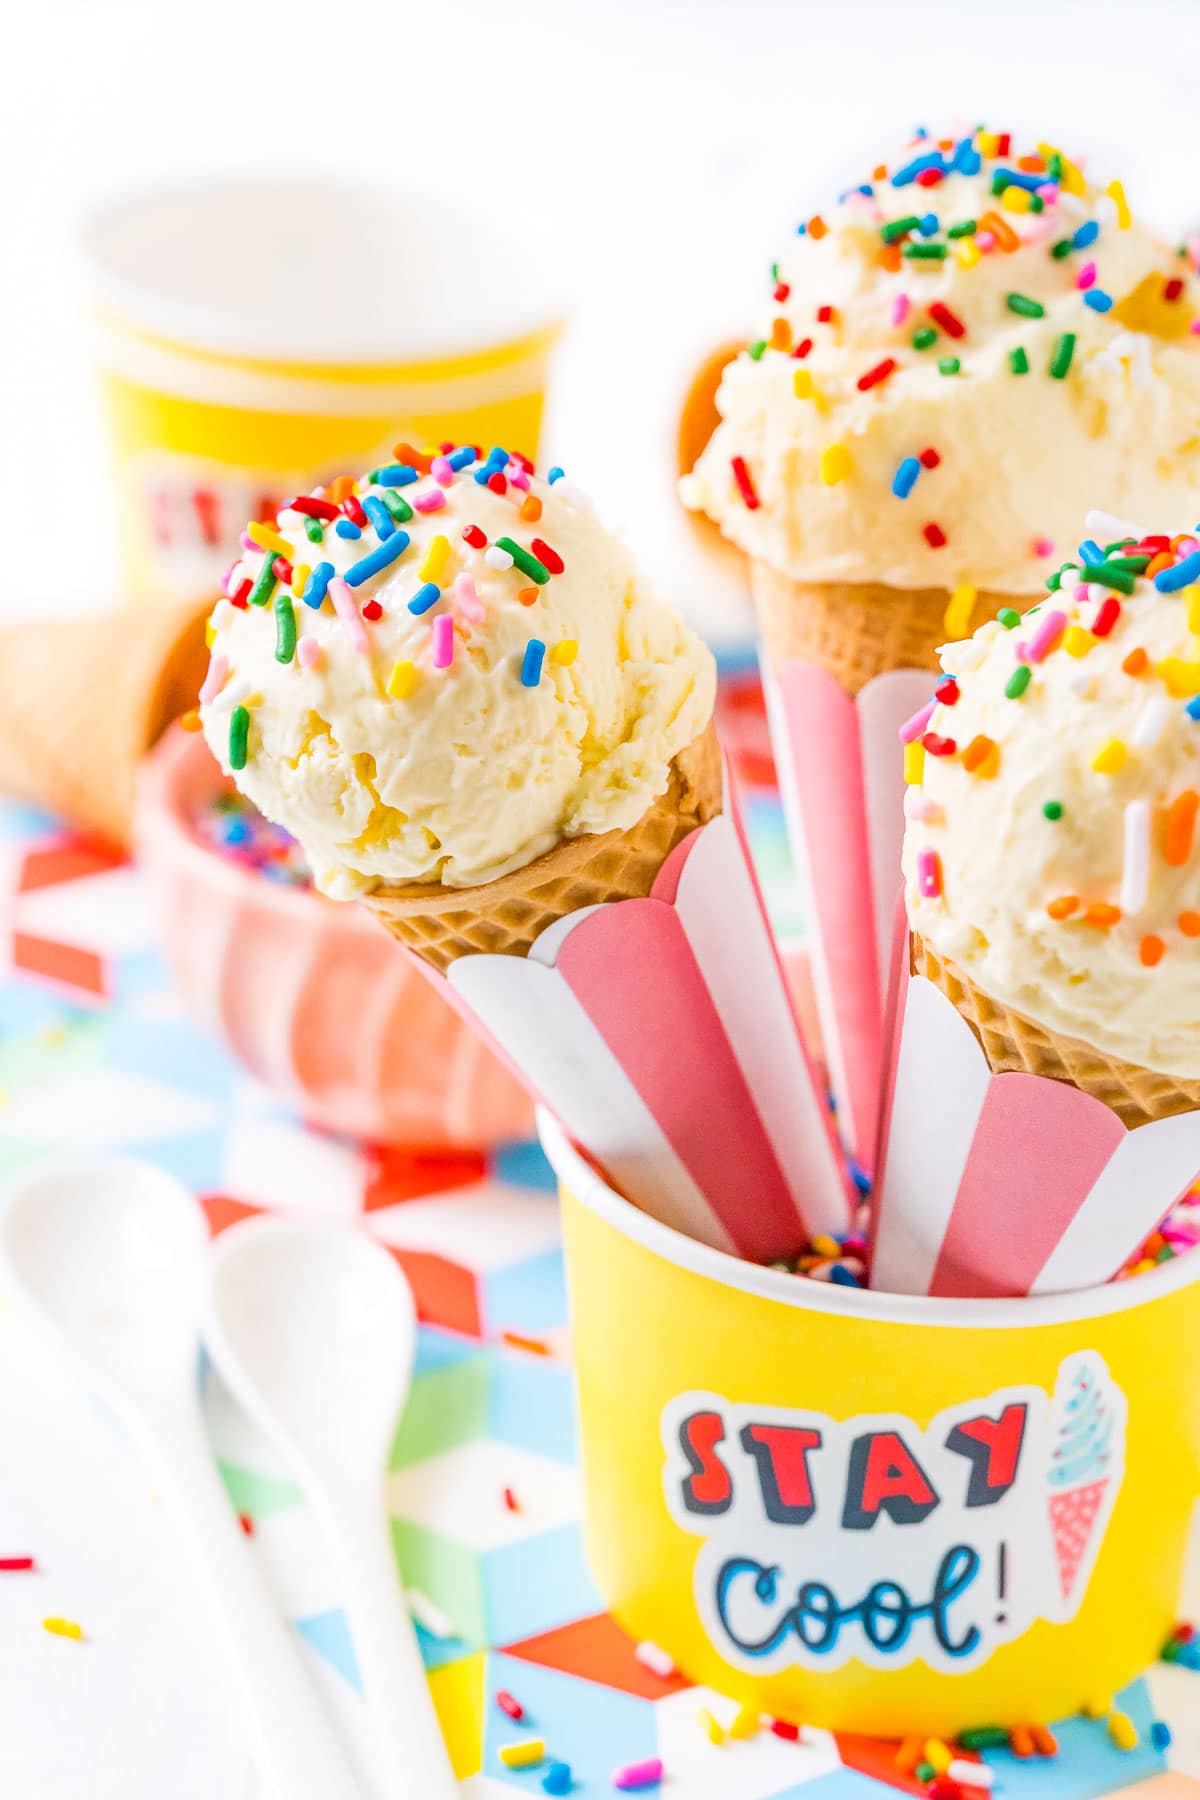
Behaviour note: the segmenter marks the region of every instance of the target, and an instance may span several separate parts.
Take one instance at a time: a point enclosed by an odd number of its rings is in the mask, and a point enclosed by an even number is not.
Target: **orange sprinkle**
[[[202,728],[200,713],[194,709],[182,715],[179,721],[181,727],[185,732],[194,733],[199,732]]]
[[[1048,904],[1047,909],[1049,916],[1057,920],[1063,920],[1069,918],[1078,908],[1080,904],[1079,897],[1071,895],[1057,897]]]
[[[534,1354],[548,1357],[551,1353],[549,1345],[541,1340],[505,1330],[502,1334],[502,1341],[512,1347],[518,1348]]]
[[[1094,902],[1086,908],[1083,917],[1083,923],[1099,929],[1108,929],[1120,922],[1122,915],[1120,907],[1107,903]]]
[[[810,237],[818,240],[827,234],[828,227],[820,215],[815,215],[807,222],[807,232]]]
[[[880,164],[875,167],[872,178],[875,181],[881,181],[887,178],[888,171],[887,164]]]
[[[518,599],[523,606],[531,606],[536,602],[539,596],[539,588],[535,584],[518,590]]]
[[[784,317],[776,317],[773,322],[769,342],[769,347],[783,351],[790,351],[793,343],[792,329],[788,320]]]
[[[1191,853],[1197,813],[1200,808],[1200,796],[1193,790],[1185,790],[1172,803],[1167,814],[1164,849],[1165,859],[1169,866],[1180,867],[1186,863]]]
[[[963,752],[962,760],[964,768],[969,772],[977,774],[980,779],[994,779],[998,772],[1000,760],[999,748],[994,741],[984,735],[976,735]]]
[[[1137,647],[1128,654],[1121,665],[1125,673],[1135,677],[1143,675],[1149,666],[1149,655],[1143,647]]]
[[[914,1773],[918,1765],[924,1758],[923,1740],[911,1736],[902,1742],[893,1759],[893,1765],[900,1774],[910,1776]]]
[[[1146,967],[1153,968],[1161,961],[1165,951],[1165,944],[1161,937],[1154,934],[1149,934],[1141,940],[1139,947],[1139,955],[1141,963]]]
[[[1039,1724],[1033,1724],[1028,1728],[1038,1754],[1044,1757],[1052,1757],[1058,1754],[1058,1741],[1047,1726]]]
[[[1038,154],[1029,154],[1021,157],[1017,160],[1017,168],[1023,172],[1032,173],[1044,172],[1046,165],[1044,159]]]
[[[396,462],[414,467],[421,473],[429,472],[432,462],[432,454],[420,452],[405,440],[393,445],[393,455]]]
[[[1016,1726],[1010,1732],[1009,1743],[1011,1752],[1016,1758],[1024,1760],[1034,1755],[1034,1742],[1030,1730],[1023,1726]]]
[[[539,521],[542,515],[542,500],[537,496],[531,493],[525,496],[520,509],[520,516],[523,521],[534,522]]]
[[[334,478],[329,487],[329,497],[332,503],[340,505],[354,490],[355,484],[354,478],[348,475],[341,475]]]
[[[1193,938],[1200,937],[1200,913],[1193,911],[1185,911],[1179,915],[1178,922],[1179,928],[1186,937]]]
[[[902,262],[901,251],[898,245],[884,245],[877,253],[877,259],[878,265],[888,271],[895,272],[900,270]]]
[[[994,236],[998,246],[1002,251],[1011,252],[1019,246],[1020,240],[1017,235],[999,213],[989,210],[983,214],[979,221],[978,230],[991,232]]]
[[[1147,566],[1144,574],[1146,579],[1150,579],[1162,569],[1172,565],[1172,556],[1165,550],[1155,555]]]

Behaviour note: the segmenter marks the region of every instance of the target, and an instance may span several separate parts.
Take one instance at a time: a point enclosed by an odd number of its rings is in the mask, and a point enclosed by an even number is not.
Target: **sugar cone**
[[[715,732],[712,726],[673,761],[669,786],[632,828],[567,840],[519,870],[473,888],[451,888],[429,883],[414,883],[376,890],[365,902],[394,936],[441,972],[461,956],[482,952],[523,956],[546,928],[559,919],[588,905],[646,895],[669,853],[696,828],[722,811],[722,767]]]
[[[855,695],[876,675],[903,668],[938,670],[936,649],[952,635],[945,621],[952,595],[945,589],[899,589],[876,583],[800,583],[755,560],[751,562],[751,584],[762,636],[772,668],[780,669],[791,658],[814,663],[832,673],[847,694]],[[977,594],[968,626],[972,630],[1006,606],[1023,611],[1033,596],[1016,597],[983,591]]]
[[[1064,1599],[1069,1600],[1091,1539],[1109,1483],[1107,1477],[1052,1494],[1049,1499],[1049,1512],[1061,1590]]]
[[[23,620],[0,630],[0,792],[55,811],[77,825],[124,847],[129,844],[137,766],[170,722],[193,705],[207,665],[204,624],[211,606],[182,608],[166,605],[44,621]]]
[[[1021,1071],[1066,1082],[1104,1102],[1131,1129],[1145,1123],[1200,1108],[1200,1080],[1189,1081],[1122,1061],[1078,1039],[1050,1030],[987,996],[954,965],[939,955],[916,932],[911,935],[912,972],[924,976],[944,992],[973,1030],[994,1073]]]

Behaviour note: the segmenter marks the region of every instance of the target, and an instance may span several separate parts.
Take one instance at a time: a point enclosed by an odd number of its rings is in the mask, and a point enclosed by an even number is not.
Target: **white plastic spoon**
[[[221,1482],[205,1435],[199,1396],[199,1322],[206,1291],[209,1251],[204,1215],[185,1189],[169,1175],[135,1160],[116,1159],[48,1169],[15,1186],[0,1217],[0,1277],[70,1352],[92,1389],[99,1390],[128,1427],[152,1478],[191,1537],[201,1561],[224,1671],[249,1714],[255,1759],[278,1800],[361,1800],[361,1790],[303,1669],[296,1647],[262,1582]]]
[[[320,1222],[258,1218],[225,1232],[214,1254],[205,1337],[211,1356],[236,1397],[294,1466],[339,1550],[352,1640],[375,1729],[380,1793],[401,1800],[455,1800],[459,1792],[436,1717],[413,1627],[403,1602],[382,1487],[387,1459],[411,1381],[416,1325],[411,1290],[391,1254],[359,1233]]]

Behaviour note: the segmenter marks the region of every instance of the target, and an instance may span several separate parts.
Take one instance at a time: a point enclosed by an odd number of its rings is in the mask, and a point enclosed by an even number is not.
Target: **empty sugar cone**
[[[14,622],[0,631],[0,790],[14,798],[55,811],[73,824],[124,847],[130,842],[137,765],[170,723],[193,706],[206,669],[205,621],[211,602],[202,606],[129,609],[99,614]]]
[[[565,840],[543,856],[513,872],[476,887],[450,888],[438,884],[414,883],[382,888],[366,897],[366,903],[388,930],[434,968],[442,972],[461,956],[484,953],[524,956],[541,933],[559,919],[590,905],[647,895],[666,858],[690,833],[722,810],[722,766],[715,732],[711,723],[697,740],[674,759],[667,791],[655,799],[634,827]]]
[[[1049,1029],[990,997],[949,960],[939,955],[919,933],[911,934],[911,968],[945,993],[975,1034],[994,1073],[1023,1072],[1066,1082],[1106,1104],[1129,1130],[1152,1121],[1200,1109],[1200,1080],[1190,1081],[1123,1061],[1077,1038]]]

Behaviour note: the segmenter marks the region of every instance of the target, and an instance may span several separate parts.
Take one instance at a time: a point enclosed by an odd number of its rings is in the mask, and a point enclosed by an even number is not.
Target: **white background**
[[[110,197],[180,176],[239,171],[364,172],[402,184],[461,186],[529,241],[531,285],[550,276],[568,294],[575,327],[564,354],[548,448],[592,493],[684,605],[708,578],[674,509],[669,444],[680,385],[698,350],[748,326],[766,297],[766,269],[782,237],[912,128],[987,118],[1086,151],[1096,172],[1121,174],[1136,205],[1173,236],[1200,219],[1195,113],[1200,11],[1188,1],[1036,0],[809,4],[804,0],[608,0],[604,6],[513,0],[257,0],[34,0],[8,8],[1,39],[0,169],[5,227],[0,275],[0,483],[7,499],[0,609],[85,605],[115,597],[100,431],[93,411],[75,235],[82,214]]]

